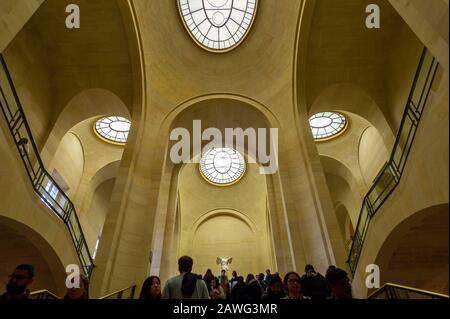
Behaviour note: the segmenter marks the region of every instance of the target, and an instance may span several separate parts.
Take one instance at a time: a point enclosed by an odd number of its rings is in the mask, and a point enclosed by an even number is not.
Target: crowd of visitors
[[[347,272],[334,266],[330,266],[324,276],[316,271],[312,265],[306,265],[305,272],[301,277],[295,270],[284,275],[283,280],[279,273],[272,274],[268,268],[265,273],[256,274],[248,274],[245,279],[234,270],[230,279],[224,269],[217,278],[209,268],[203,276],[192,272],[193,260],[190,256],[184,256],[178,259],[179,274],[167,280],[162,290],[161,279],[156,276],[151,276],[144,281],[139,298],[144,299],[207,299],[262,300],[297,299],[352,299],[352,288]],[[18,265],[9,278],[6,287],[6,292],[0,296],[0,299],[28,299],[30,295],[29,287],[32,283],[35,275],[33,266],[26,264]],[[89,299],[89,280],[81,274],[78,287],[68,288],[63,299]]]
[[[304,274],[300,276],[296,271],[288,272],[282,279],[279,273],[272,274],[268,268],[265,274],[261,273],[257,275],[248,274],[245,279],[234,270],[230,278],[228,278],[226,271],[222,270],[220,275],[215,277],[211,269],[207,269],[203,276],[192,273],[193,259],[188,256],[183,256],[178,261],[180,274],[167,280],[161,295],[162,299],[224,299],[249,300],[307,299],[352,299],[352,287],[347,272],[334,266],[330,266],[327,271],[325,277],[316,271],[312,265],[306,265]],[[143,290],[149,290],[144,281]],[[159,278],[157,279],[160,290]]]
[[[30,299],[30,292],[29,287],[33,282],[35,274],[34,266],[27,264],[21,264],[14,269],[13,273],[9,275],[9,279],[6,285],[6,292],[1,295],[0,299],[6,300],[21,299]],[[79,278],[79,285],[72,285],[75,287],[67,288],[66,292],[63,298],[66,299],[89,299],[89,282],[88,278],[81,274]]]

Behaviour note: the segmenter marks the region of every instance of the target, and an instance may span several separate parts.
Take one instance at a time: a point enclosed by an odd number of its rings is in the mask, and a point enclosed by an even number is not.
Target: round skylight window
[[[131,122],[127,119],[123,117],[115,116],[108,117],[104,117],[96,121],[94,128],[94,131],[99,138],[107,142],[118,145],[124,145],[127,141],[128,136],[131,125]]]
[[[195,42],[208,51],[217,52],[226,52],[236,47],[245,38],[249,31],[254,20],[257,8],[257,0],[177,0],[181,17],[188,32]]]
[[[204,153],[200,162],[200,171],[203,177],[209,182],[215,185],[224,186],[236,183],[243,175],[246,168],[245,161],[242,155],[234,149],[228,148],[212,148]]]
[[[317,141],[321,141],[330,139],[338,136],[344,132],[347,127],[348,123],[344,115],[340,113],[334,112],[323,112],[313,115],[309,120],[309,121],[314,139]]]

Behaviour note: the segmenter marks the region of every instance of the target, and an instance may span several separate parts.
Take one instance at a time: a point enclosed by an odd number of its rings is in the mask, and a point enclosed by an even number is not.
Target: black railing
[[[359,259],[364,243],[370,221],[399,183],[407,161],[421,116],[429,94],[438,66],[437,60],[424,48],[412,87],[402,119],[400,126],[389,161],[385,164],[377,176],[372,186],[364,198],[360,212],[358,221],[352,245],[348,259],[349,266],[353,274],[355,274]]]
[[[369,295],[367,299],[448,299],[449,296],[442,294],[410,287],[395,284],[387,283],[379,289],[373,293]]]
[[[69,198],[46,170],[41,159],[14,85],[2,55],[0,55],[0,105],[8,126],[28,175],[35,191],[43,203],[65,222],[67,226],[83,269],[86,275],[90,278],[94,265],[93,260],[90,253],[74,206]]]

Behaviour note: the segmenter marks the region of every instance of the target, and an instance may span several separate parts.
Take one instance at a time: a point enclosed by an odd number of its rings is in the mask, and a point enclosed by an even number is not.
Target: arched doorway
[[[63,265],[53,249],[41,236],[29,227],[6,217],[0,216],[0,286],[3,291],[9,276],[18,264],[31,264],[35,269],[35,275],[33,283],[29,288],[32,291],[46,289],[61,296],[65,291],[65,269]]]
[[[445,294],[449,294],[449,262],[448,264],[449,250],[448,234],[449,230],[449,203],[429,207],[415,213],[400,223],[390,234],[384,242],[378,253],[375,264],[379,265],[381,274],[381,283],[394,283]]]

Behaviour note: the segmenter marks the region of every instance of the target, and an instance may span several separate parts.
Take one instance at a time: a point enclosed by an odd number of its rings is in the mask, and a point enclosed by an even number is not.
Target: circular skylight
[[[257,0],[178,0],[181,17],[186,28],[193,39],[203,48],[209,51],[218,52],[225,52],[230,50],[237,46],[246,36],[254,20],[257,7]]]
[[[96,121],[95,125],[94,130],[99,137],[103,140],[115,144],[124,145],[127,141],[128,136],[131,125],[131,122],[127,119],[123,117],[115,116],[108,117],[104,117]]]
[[[224,186],[234,184],[243,176],[246,167],[244,158],[240,153],[233,149],[229,148],[212,148],[204,153],[200,162],[200,171],[203,177],[209,182],[215,185]]]
[[[327,140],[337,136],[344,132],[347,126],[347,121],[344,115],[336,112],[322,112],[314,115],[309,119],[309,121],[314,139],[318,141],[323,140]]]

